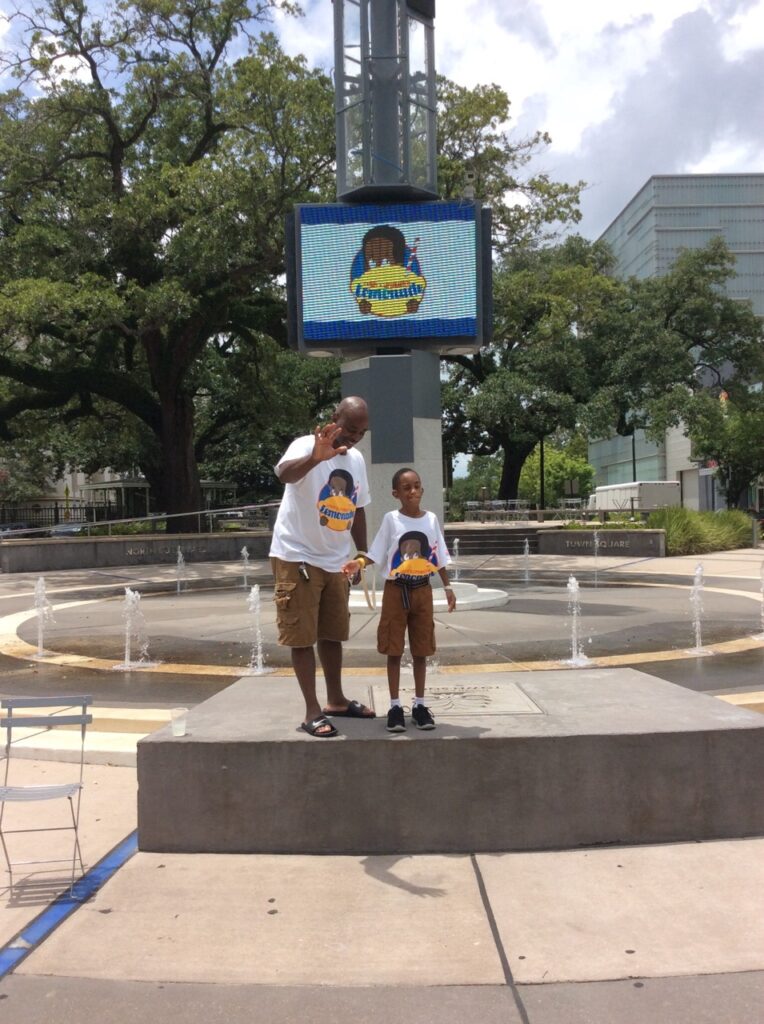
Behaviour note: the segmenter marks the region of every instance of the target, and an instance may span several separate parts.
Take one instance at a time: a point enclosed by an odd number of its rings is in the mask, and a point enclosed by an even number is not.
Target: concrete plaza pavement
[[[0,983],[0,1009],[12,1024],[62,1020],[131,1024],[153,1014],[160,1022],[327,1021],[498,1022],[536,1024],[744,1024],[761,1019],[764,1005],[764,837],[708,842],[522,853],[385,857],[136,854]],[[123,723],[163,725],[168,706],[202,699],[231,682],[233,675],[129,674],[34,662],[0,653],[0,689],[4,695],[26,692],[94,692],[103,707],[86,771],[81,840],[90,866],[135,829],[135,774],[129,749],[141,732],[126,732]],[[680,684],[729,696],[764,691],[764,646],[752,641],[742,650],[705,657],[700,678],[690,659],[638,664],[640,671],[676,673]],[[113,573],[52,574],[46,578],[52,599],[141,583],[172,585],[172,566]],[[755,597],[760,590],[762,549],[703,557],[708,584]],[[0,946],[10,943],[46,908],[56,889],[55,881],[0,900]],[[697,559],[599,560],[598,572],[655,581],[691,580]],[[19,764],[26,781],[56,781],[72,771],[59,749],[37,747]],[[7,615],[28,607],[33,578],[3,577],[0,581],[0,611]],[[475,579],[520,571],[520,558],[469,559],[459,563]],[[533,569],[588,577],[592,559],[539,558]],[[365,681],[378,656],[369,648],[366,665],[348,670],[348,690]],[[189,576],[236,577],[239,567],[188,566]],[[413,780],[400,799],[415,808],[427,796]],[[346,813],[339,794],[337,807],[317,807],[316,814]],[[253,582],[264,577],[265,566],[253,566]]]

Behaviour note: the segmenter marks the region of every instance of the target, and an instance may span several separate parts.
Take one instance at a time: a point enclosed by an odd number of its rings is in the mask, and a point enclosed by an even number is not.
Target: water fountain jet
[[[125,621],[125,638],[124,659],[122,663],[113,666],[114,670],[129,671],[135,669],[143,669],[157,666],[160,662],[149,660],[149,641],[145,619],[140,605],[141,593],[126,586],[123,610],[123,617]],[[134,662],[132,654],[134,645],[138,648],[139,654],[138,660]]]
[[[704,609],[703,602],[704,581],[703,577],[704,573],[702,563],[698,563],[695,571],[693,583],[690,594],[690,603],[692,612],[695,646],[687,653],[692,653],[698,656],[706,656],[714,653],[702,646],[702,621]]]
[[[259,676],[269,674],[275,670],[265,666],[264,661],[263,640],[261,622],[261,598],[259,585],[255,584],[251,589],[247,597],[247,605],[251,620],[252,643],[249,664],[245,675],[254,675]]]
[[[180,594],[182,587],[182,582],[185,577],[186,568],[185,561],[180,545],[178,545],[177,550],[176,573],[176,592]]]
[[[459,538],[455,537],[453,542],[452,565],[452,575],[451,577],[453,581],[459,581],[459,568],[457,563],[459,556]]]
[[[523,550],[523,574],[524,582],[527,586],[530,582],[530,548],[529,539],[526,537],[524,541]]]
[[[580,589],[577,579],[571,575],[568,580],[567,586],[568,598],[568,610],[571,617],[571,657],[563,663],[574,667],[583,667],[590,664],[589,658],[581,652],[580,629]]]
[[[44,658],[50,655],[44,649],[44,629],[46,624],[54,622],[52,607],[46,595],[45,581],[43,577],[39,577],[35,585],[35,608],[37,612],[37,649],[36,658]]]

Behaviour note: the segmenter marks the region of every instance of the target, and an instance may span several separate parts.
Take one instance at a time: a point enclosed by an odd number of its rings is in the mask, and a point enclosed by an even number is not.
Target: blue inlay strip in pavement
[[[69,916],[100,889],[109,879],[137,850],[137,840],[138,834],[136,829],[87,872],[54,901],[5,945],[0,950],[0,980],[6,976]]]

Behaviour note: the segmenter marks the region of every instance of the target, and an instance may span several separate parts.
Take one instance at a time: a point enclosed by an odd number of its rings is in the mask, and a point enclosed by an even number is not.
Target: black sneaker
[[[423,704],[415,704],[412,709],[412,718],[417,728],[427,730],[435,729],[435,722],[432,714],[429,708]]]
[[[391,732],[400,732],[405,731],[406,727],[405,723],[403,706],[394,706],[389,709],[387,719],[387,730]]]

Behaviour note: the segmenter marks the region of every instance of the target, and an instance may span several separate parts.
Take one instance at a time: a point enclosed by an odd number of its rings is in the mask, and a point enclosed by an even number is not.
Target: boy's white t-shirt
[[[439,522],[434,512],[425,512],[421,517],[408,517],[399,510],[387,512],[367,554],[389,580],[400,579],[404,582],[417,583],[452,563]]]
[[[287,483],[274,527],[270,555],[291,562],[306,562],[330,572],[338,572],[351,556],[353,548],[350,531],[356,510],[369,504],[370,498],[365,463],[362,455],[351,447],[344,455],[339,454],[313,468],[298,483]],[[306,457],[312,453],[315,439],[312,434],[293,440],[275,468],[286,462]]]

